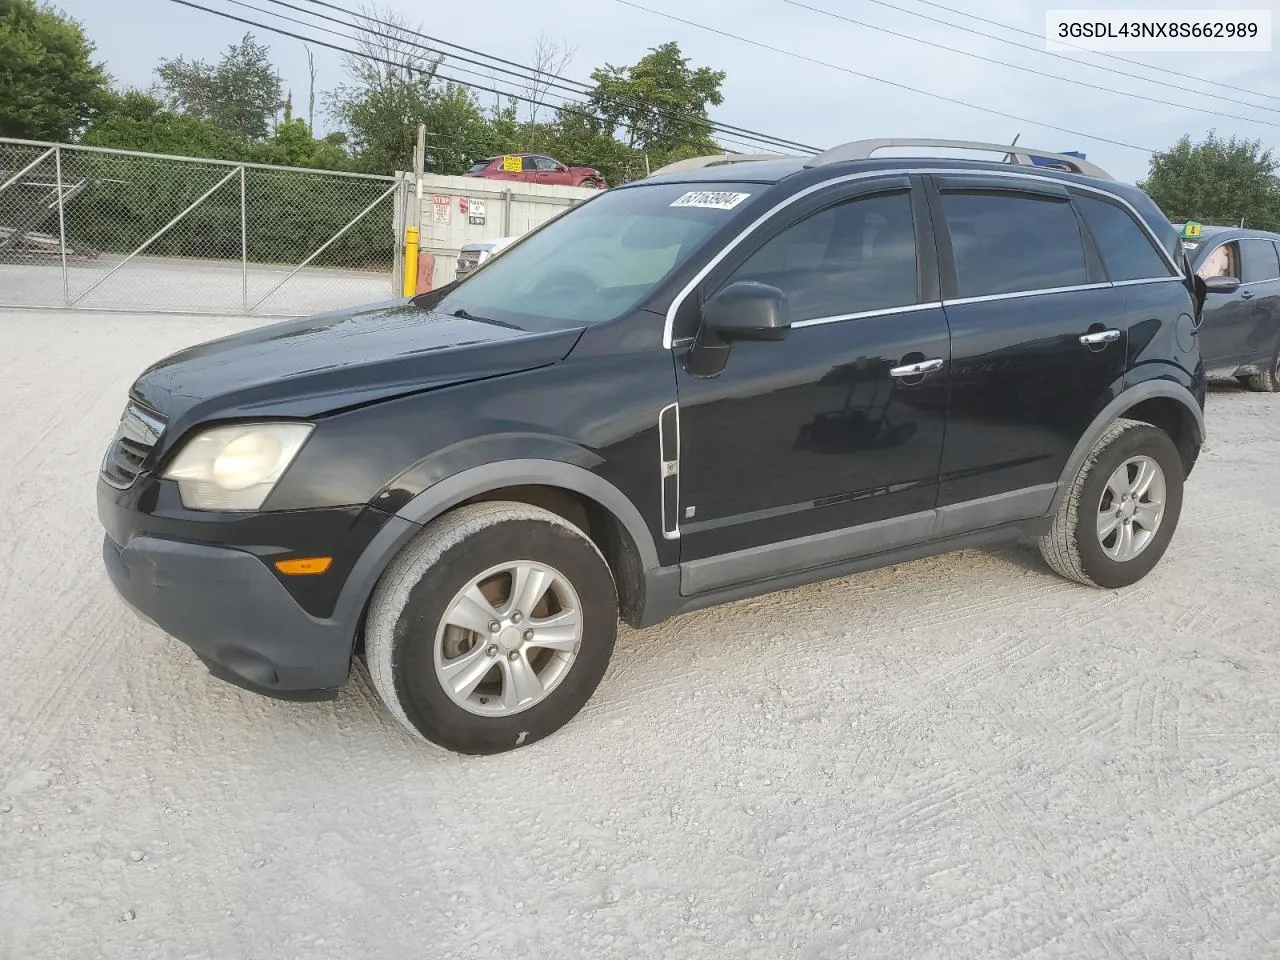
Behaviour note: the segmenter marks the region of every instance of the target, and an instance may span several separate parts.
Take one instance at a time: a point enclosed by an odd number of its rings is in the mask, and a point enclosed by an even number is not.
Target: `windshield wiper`
[[[507,322],[472,314],[463,308],[459,308],[452,313],[453,316],[477,322],[487,323],[515,330],[522,330],[522,328]]]

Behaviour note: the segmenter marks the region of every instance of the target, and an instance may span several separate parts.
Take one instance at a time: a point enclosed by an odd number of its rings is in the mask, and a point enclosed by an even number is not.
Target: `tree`
[[[508,118],[499,110],[488,118],[465,87],[451,83],[440,85],[435,76],[440,57],[415,39],[419,31],[396,13],[365,5],[360,11],[360,35],[355,46],[364,56],[344,56],[344,67],[349,82],[336,88],[328,97],[329,116],[345,131],[358,170],[383,174],[409,169],[416,143],[417,124],[426,124],[426,170],[455,174],[462,173],[476,155],[506,148],[501,132]]]
[[[1224,141],[1211,130],[1202,142],[1194,144],[1189,136],[1184,136],[1169,149],[1155,155],[1151,161],[1148,177],[1137,185],[1151,196],[1169,218],[1175,221],[1192,219],[1211,224],[1246,224],[1273,229],[1280,227],[1280,182],[1275,175],[1277,161],[1271,149],[1263,149],[1261,141],[1238,140],[1234,137]]]
[[[163,102],[148,94],[137,90],[108,93],[104,108],[85,131],[82,140],[87,145],[175,155],[232,160],[245,159],[246,145],[242,139],[204,119],[170,110]]]
[[[232,44],[217,64],[187,60],[182,57],[161,60],[156,70],[162,92],[170,109],[209,122],[246,140],[262,140],[268,136],[272,120],[281,104],[281,84],[270,58],[270,50],[248,34],[237,44]]]
[[[625,132],[625,142],[632,148],[666,159],[718,152],[707,117],[708,105],[721,105],[723,98],[720,89],[726,73],[705,67],[692,69],[675,41],[653,48],[632,67],[605,66],[592,72],[591,78],[596,84],[590,98],[591,109],[603,119],[604,131],[612,135],[620,128]]]
[[[340,100],[335,98],[333,114],[347,132],[357,167],[362,171],[384,174],[409,169],[416,143],[418,123],[426,125],[426,170],[439,173],[462,174],[476,156],[491,155],[505,148],[492,121],[497,117],[487,117],[464,87],[452,83],[438,89],[424,78],[410,82],[402,82]]]
[[[566,42],[558,43],[542,32],[535,43],[531,77],[523,84],[523,91],[528,103],[530,128],[537,128],[540,112],[549,92],[551,84],[561,77],[575,55],[576,47]]]
[[[361,2],[357,16],[358,37],[356,41],[357,54],[345,53],[342,58],[343,67],[357,93],[364,94],[379,92],[401,84],[424,80],[430,83],[434,78],[442,56],[425,45],[420,38],[421,27],[415,27],[404,17],[393,10]]]
[[[305,121],[297,119],[281,123],[269,140],[248,146],[247,158],[253,162],[293,167],[329,170],[343,170],[350,168],[350,160],[343,148],[345,137],[341,134],[331,134],[322,140],[313,137]]]
[[[65,142],[79,133],[104,103],[108,82],[103,64],[93,62],[94,45],[87,40],[80,24],[47,5],[38,5],[32,0],[0,0],[0,136]]]

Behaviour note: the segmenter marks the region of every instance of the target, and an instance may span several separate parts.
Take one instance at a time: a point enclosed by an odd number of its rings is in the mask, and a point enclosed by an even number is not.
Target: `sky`
[[[1147,174],[1150,150],[1165,149],[1186,133],[1199,140],[1210,130],[1280,146],[1280,42],[1268,53],[1120,54],[1131,60],[1188,75],[1180,78],[1083,52],[1058,59],[1043,52],[1046,9],[1108,9],[1113,5],[1077,0],[1070,4],[1032,0],[856,0],[801,0],[871,26],[856,25],[803,9],[782,0],[633,0],[643,6],[799,55],[793,57],[635,8],[620,0],[486,0],[481,4],[378,0],[379,6],[401,13],[430,35],[528,65],[540,33],[575,51],[564,76],[584,82],[596,66],[633,64],[650,48],[675,39],[693,65],[725,70],[724,105],[712,109],[713,120],[825,148],[849,140],[877,137],[929,137],[1008,143],[1017,134],[1021,145],[1051,150],[1078,150],[1122,180],[1133,182]],[[122,85],[148,86],[159,58],[178,56],[212,60],[248,30],[269,46],[299,114],[305,116],[309,77],[303,43],[164,0],[54,0],[56,5],[81,22],[114,79]],[[317,88],[321,94],[344,80],[339,53],[316,48]],[[1280,26],[1279,0],[1198,0],[1187,9],[1270,9]],[[303,29],[225,0],[193,0],[200,4],[297,32]],[[932,47],[919,41],[939,44],[1103,88],[1091,89]],[[1036,48],[1032,51],[963,31],[980,30]],[[982,23],[976,17],[1036,32],[1034,37]],[[1147,83],[1106,72],[1099,66],[1155,78]],[[952,98],[1022,119],[995,115],[938,98]],[[459,71],[472,65],[457,64],[453,75],[485,84],[493,81]],[[243,0],[291,16],[302,16],[264,0]],[[1169,107],[1124,95],[1124,91],[1173,102]],[[1239,116],[1235,119],[1195,111],[1191,107]],[[910,14],[907,10],[948,22],[938,24]],[[330,0],[353,9],[359,0]],[[346,41],[308,30],[336,44]]]

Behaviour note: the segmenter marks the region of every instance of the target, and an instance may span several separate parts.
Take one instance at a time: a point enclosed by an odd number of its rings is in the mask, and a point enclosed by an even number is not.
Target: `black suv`
[[[882,147],[948,147],[1008,153],[1008,146],[916,140],[855,142],[811,158],[691,160],[593,198],[531,233],[463,281],[418,297],[266,326],[177,352],[138,378],[97,483],[106,567],[120,594],[145,617],[190,646],[216,675],[262,693],[295,699],[333,696],[362,647],[375,688],[407,728],[454,751],[491,754],[534,742],[568,722],[589,699],[607,668],[619,618],[638,628],[695,608],[1030,533],[1054,571],[1082,583],[1117,589],[1143,578],[1163,555],[1178,522],[1184,484],[1204,440],[1204,375],[1196,332],[1205,294],[1232,285],[1227,277],[1196,287],[1175,229],[1146,195],[1073,157],[1017,149],[1009,160],[872,158]],[[1069,169],[1032,165],[1030,155]]]

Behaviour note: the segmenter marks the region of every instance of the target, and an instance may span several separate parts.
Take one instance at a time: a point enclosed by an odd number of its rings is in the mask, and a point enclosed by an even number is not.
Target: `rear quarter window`
[[[1114,203],[1088,196],[1076,196],[1076,203],[1092,235],[1110,280],[1114,282],[1168,277],[1175,275],[1171,267],[1148,236],[1125,210]]]

